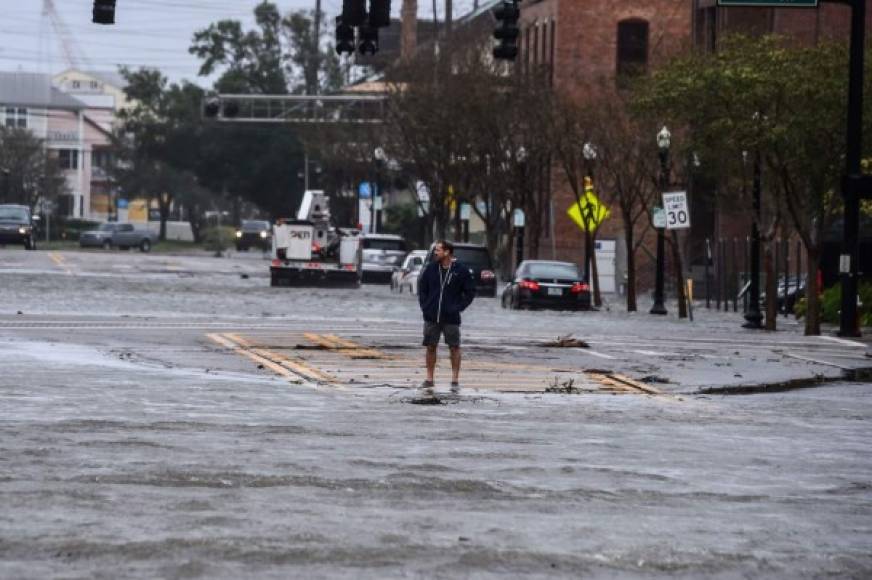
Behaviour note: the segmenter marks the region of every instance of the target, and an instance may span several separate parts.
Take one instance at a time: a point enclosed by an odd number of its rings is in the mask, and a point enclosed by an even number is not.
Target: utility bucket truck
[[[330,223],[329,198],[323,191],[306,190],[295,220],[281,220],[274,226],[272,239],[271,286],[312,285],[336,285],[359,288],[361,277],[361,239],[359,230],[348,228],[335,228]]]

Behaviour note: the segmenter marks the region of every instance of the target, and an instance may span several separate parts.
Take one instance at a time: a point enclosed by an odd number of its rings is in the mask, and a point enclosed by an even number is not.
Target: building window
[[[634,19],[618,22],[617,41],[617,73],[619,80],[644,74],[647,70],[649,25],[647,21]]]
[[[71,83],[73,89],[77,89],[81,88],[81,84],[80,81],[76,80],[73,80]]]
[[[58,152],[58,159],[61,169],[78,169],[78,151],[74,149],[60,149]]]
[[[96,149],[92,151],[92,166],[98,168],[105,170],[109,168],[112,162],[111,151],[107,149]]]
[[[90,81],[90,87],[92,90],[96,90],[100,88],[99,82],[95,81]]]
[[[5,107],[5,126],[12,128],[27,128],[27,119],[28,113],[27,108]]]

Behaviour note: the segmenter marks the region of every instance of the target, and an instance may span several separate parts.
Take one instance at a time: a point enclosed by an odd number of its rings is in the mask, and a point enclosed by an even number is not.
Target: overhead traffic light
[[[94,0],[92,15],[92,22],[94,23],[107,25],[115,23],[115,10],[116,0]]]
[[[352,54],[355,50],[355,35],[354,28],[343,20],[342,16],[336,16],[335,43],[335,49],[338,55],[345,53]]]
[[[203,117],[212,119],[220,117],[223,118],[232,118],[238,116],[240,109],[239,102],[231,100],[222,100],[217,97],[210,97],[203,103]]]
[[[366,11],[366,0],[343,0],[343,7],[341,15],[341,18],[344,23],[350,26],[355,27],[365,24],[367,14]]]
[[[355,51],[355,27],[357,30],[357,51],[363,55],[373,55],[379,51],[379,36],[378,29],[390,26],[390,0],[344,0],[341,15],[336,18],[335,41],[335,49],[338,54],[346,53],[350,54]],[[367,1],[369,2],[369,10],[367,13]]]
[[[370,26],[361,26],[358,30],[360,41],[358,47],[358,51],[363,55],[374,55],[379,50],[379,36],[377,28]]]
[[[369,26],[375,28],[382,28],[390,26],[390,0],[370,0],[369,7]]]
[[[502,60],[515,60],[518,54],[518,48],[517,43],[520,32],[518,26],[518,22],[520,15],[520,9],[516,0],[505,0],[498,8],[494,10],[494,15],[496,19],[500,24],[493,32],[493,37],[499,41],[499,45],[493,48],[493,54],[494,58]]]

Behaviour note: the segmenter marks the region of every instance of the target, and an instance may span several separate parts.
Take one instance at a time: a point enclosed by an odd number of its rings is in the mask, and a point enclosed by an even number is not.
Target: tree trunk
[[[635,255],[634,244],[634,238],[633,225],[629,219],[625,216],[624,223],[625,237],[625,241],[627,249],[627,312],[637,312],[636,289]]]
[[[766,282],[765,297],[766,301],[765,318],[765,324],[764,328],[769,331],[775,331],[777,318],[777,279],[774,264],[773,254],[774,242],[768,239],[763,245],[764,249],[764,269],[766,276]]]
[[[807,272],[805,294],[807,307],[806,312],[805,335],[821,335],[820,325],[821,321],[820,302],[820,290],[818,287],[818,271],[820,263],[820,255],[819,248],[806,248],[807,258]]]

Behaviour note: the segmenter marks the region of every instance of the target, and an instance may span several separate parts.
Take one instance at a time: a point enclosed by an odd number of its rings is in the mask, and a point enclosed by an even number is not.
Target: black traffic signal
[[[370,26],[361,26],[358,30],[360,43],[359,41],[358,50],[361,55],[374,55],[379,50],[379,36],[378,29]]]
[[[342,16],[336,17],[335,42],[335,49],[338,55],[345,53],[352,54],[355,50],[355,35],[354,28],[350,25],[343,21]]]
[[[369,7],[369,26],[375,28],[382,28],[390,26],[390,9],[391,7],[390,0],[370,0]]]
[[[116,0],[94,0],[92,15],[92,22],[94,23],[107,25],[115,23],[115,10]]]
[[[341,15],[342,22],[353,27],[360,26],[365,24],[367,14],[366,13],[366,0],[343,0],[343,7]]]
[[[204,117],[209,118],[213,118],[217,117],[220,111],[220,99],[213,97],[206,100],[203,107],[203,113]]]
[[[216,118],[220,116],[222,118],[234,118],[239,114],[240,108],[238,101],[228,100],[222,100],[217,97],[210,97],[204,102],[203,109],[203,116],[206,118]]]
[[[518,22],[520,15],[520,9],[516,0],[509,1],[505,0],[498,8],[494,10],[494,15],[496,19],[500,24],[493,32],[493,37],[501,42],[493,50],[493,54],[494,58],[502,60],[515,60],[518,54],[518,49],[517,42],[520,34],[518,26]]]

